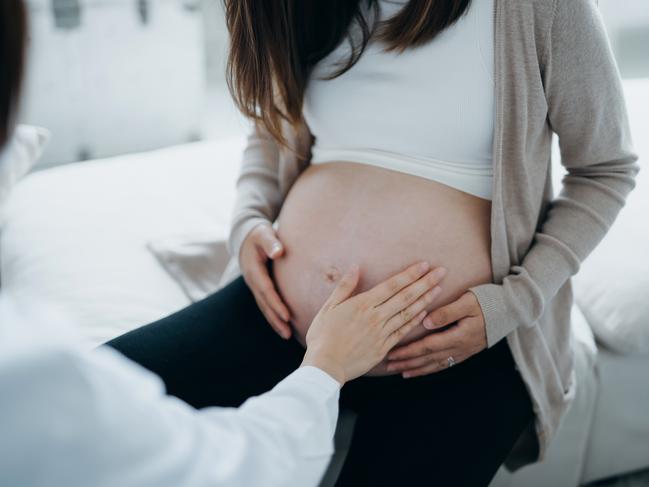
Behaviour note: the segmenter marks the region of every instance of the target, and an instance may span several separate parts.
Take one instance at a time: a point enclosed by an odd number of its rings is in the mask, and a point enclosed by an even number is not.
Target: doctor
[[[5,290],[0,295],[0,372],[0,485],[11,487],[47,486],[78,487],[287,486],[317,486],[333,451],[333,435],[337,419],[339,389],[345,382],[360,376],[382,360],[390,348],[423,319],[431,289],[438,285],[426,263],[417,263],[367,292],[352,296],[359,280],[359,269],[353,268],[343,277],[315,319],[307,335],[307,350],[301,366],[264,395],[247,400],[239,409],[206,408],[198,411],[176,398],[165,395],[162,380],[110,349],[84,350],[73,333],[56,318],[54,309],[45,316],[26,316],[15,310],[30,309]],[[0,149],[7,143],[11,130],[22,75],[26,26],[24,6],[20,0],[0,1]]]

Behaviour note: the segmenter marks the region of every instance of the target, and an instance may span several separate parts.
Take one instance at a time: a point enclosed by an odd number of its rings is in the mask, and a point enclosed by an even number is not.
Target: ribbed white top
[[[340,161],[359,162],[431,179],[482,198],[491,199],[492,187],[492,149],[494,114],[493,53],[493,0],[473,0],[468,11],[455,23],[425,45],[398,53],[382,53],[382,44],[372,40],[355,66],[339,77],[328,81],[317,78],[334,70],[333,62],[346,60],[349,54],[349,43],[344,41],[315,67],[305,93],[304,116],[315,139],[312,149],[312,164]],[[395,14],[408,0],[380,0],[381,18]],[[367,11],[369,23],[375,21],[371,13]],[[359,35],[354,23],[351,34]]]

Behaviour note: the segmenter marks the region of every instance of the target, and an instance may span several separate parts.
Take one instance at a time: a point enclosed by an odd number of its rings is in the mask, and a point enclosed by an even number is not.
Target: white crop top
[[[312,148],[312,164],[339,161],[359,162],[430,179],[482,198],[491,199],[492,187],[492,149],[494,112],[493,53],[493,0],[472,0],[467,12],[434,39],[422,46],[408,49],[401,53],[381,53],[383,45],[372,39],[356,64],[344,74],[332,80],[317,79],[323,74],[331,74],[338,67],[331,64],[336,61],[343,62],[348,58],[350,46],[346,39],[333,51],[315,66],[305,92],[303,111],[306,122],[315,138]],[[409,0],[379,0],[382,18],[395,14]],[[359,35],[355,22],[352,26],[352,35]],[[367,12],[368,23],[374,22],[372,14]]]

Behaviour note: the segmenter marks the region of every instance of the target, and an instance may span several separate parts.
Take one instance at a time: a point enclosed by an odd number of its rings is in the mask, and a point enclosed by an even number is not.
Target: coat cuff
[[[518,327],[518,323],[512,318],[512,314],[507,312],[507,307],[505,304],[503,285],[488,283],[475,286],[468,289],[476,296],[483,313],[486,328],[487,344],[489,349]]]

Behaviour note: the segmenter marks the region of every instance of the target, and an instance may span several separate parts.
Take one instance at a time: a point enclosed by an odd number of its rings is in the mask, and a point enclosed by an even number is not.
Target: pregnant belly
[[[433,266],[444,265],[449,271],[441,284],[442,292],[429,310],[452,301],[473,285],[491,281],[490,244],[490,202],[433,181],[364,164],[337,161],[308,167],[299,177],[288,194],[278,218],[278,235],[285,247],[285,256],[273,263],[272,274],[280,294],[292,313],[292,324],[296,338],[304,345],[306,333],[314,317],[342,275],[354,262],[360,266],[361,278],[357,290],[361,293],[418,260],[426,260]],[[430,332],[420,325],[401,341],[407,343]],[[371,371],[369,375],[384,375],[388,373],[383,362]]]

